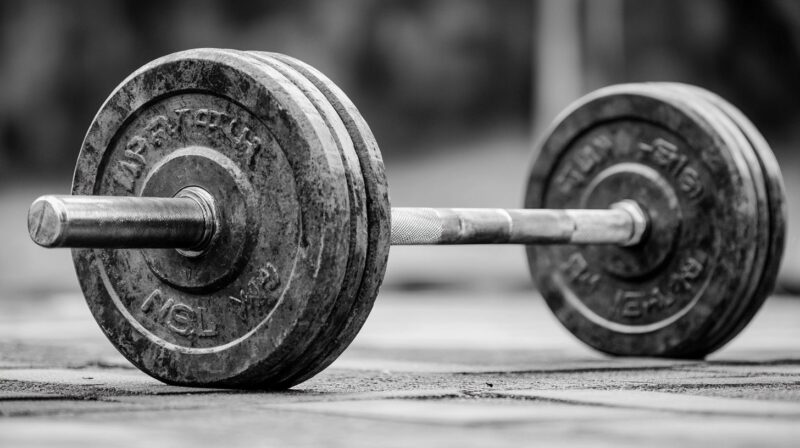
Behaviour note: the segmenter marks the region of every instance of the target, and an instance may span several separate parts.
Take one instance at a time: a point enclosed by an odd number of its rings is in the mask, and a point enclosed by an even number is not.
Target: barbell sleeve
[[[32,203],[28,217],[28,229],[33,242],[45,247],[150,248],[201,248],[210,240],[217,225],[212,198],[202,190],[189,188],[172,198],[97,196],[43,196]],[[606,209],[588,209],[584,210],[552,209],[392,208],[391,225],[391,245],[470,244],[614,244],[624,246],[633,245],[640,241],[647,228],[647,217],[637,204],[631,201],[621,201]]]
[[[217,224],[213,201],[210,194],[199,188],[190,187],[182,190],[173,198],[107,196],[83,196],[55,195],[43,196],[33,201],[28,214],[28,228],[32,241],[44,247],[123,248],[166,248],[199,249],[211,240]]]

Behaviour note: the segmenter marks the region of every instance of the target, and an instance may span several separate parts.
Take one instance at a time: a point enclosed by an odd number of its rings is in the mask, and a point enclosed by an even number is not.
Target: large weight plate
[[[735,304],[747,283],[756,258],[759,215],[757,193],[746,162],[731,137],[691,107],[664,94],[647,93],[639,85],[605,88],[580,100],[557,121],[540,145],[540,155],[532,168],[526,199],[526,208],[605,208],[618,200],[633,199],[645,209],[652,227],[643,244],[628,248],[609,246],[531,246],[527,248],[532,277],[560,321],[580,339],[599,350],[618,355],[699,356],[694,344],[709,334],[721,314]]]
[[[738,334],[749,322],[774,288],[781,262],[785,243],[786,221],[785,191],[779,166],[768,143],[749,119],[737,108],[721,97],[707,90],[694,86],[676,83],[659,83],[662,85],[685,92],[699,102],[705,102],[718,110],[730,119],[743,135],[746,140],[745,149],[753,151],[756,160],[750,165],[752,169],[760,173],[767,196],[766,212],[768,224],[760,232],[767,236],[765,244],[760,249],[765,252],[760,275],[752,279],[754,284],[751,292],[743,301],[743,309],[724,331],[720,331],[713,340],[707,341],[712,350],[716,350]]]
[[[338,343],[341,343],[340,334],[351,316],[351,312],[358,298],[358,291],[363,277],[368,240],[367,229],[367,216],[364,180],[362,175],[359,161],[349,134],[338,114],[317,87],[301,74],[288,65],[270,56],[254,52],[245,53],[278,71],[297,86],[306,95],[325,121],[337,143],[345,170],[349,193],[350,215],[350,246],[346,274],[334,308],[325,323],[320,326],[319,332],[299,358],[288,363],[291,370],[286,372],[283,377],[276,379],[276,382],[286,386],[294,385],[294,380],[320,368],[319,363],[335,351],[339,351]]]
[[[87,134],[75,172],[72,193],[84,195],[147,195],[170,196],[188,185],[204,187],[215,197],[224,225],[206,253],[191,258],[170,250],[124,250],[74,249],[73,256],[80,283],[95,319],[116,348],[140,369],[166,383],[197,386],[273,387],[288,367],[280,361],[299,357],[331,312],[345,275],[349,242],[350,217],[344,167],[335,140],[320,114],[296,86],[275,70],[255,64],[249,58],[219,50],[195,50],[169,55],[144,66],[124,81],[102,106]]]
[[[296,59],[281,54],[267,53],[265,54],[281,61],[292,67],[311,81],[325,96],[339,115],[350,135],[359,161],[366,191],[368,230],[368,246],[363,276],[356,297],[356,301],[349,313],[349,318],[338,333],[338,337],[330,342],[333,347],[324,358],[318,362],[317,368],[310,370],[305,374],[291,380],[294,382],[304,381],[320,371],[335,360],[349,345],[363,325],[372,308],[384,275],[390,246],[391,210],[388,193],[388,187],[383,162],[377,142],[365,120],[352,102],[338,86],[316,69]]]

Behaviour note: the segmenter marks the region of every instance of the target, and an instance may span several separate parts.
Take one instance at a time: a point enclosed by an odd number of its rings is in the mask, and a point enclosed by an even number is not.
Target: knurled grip
[[[442,240],[443,230],[442,220],[444,219],[437,213],[437,209],[429,208],[398,208],[396,207],[392,209],[391,227],[391,245],[436,244]]]

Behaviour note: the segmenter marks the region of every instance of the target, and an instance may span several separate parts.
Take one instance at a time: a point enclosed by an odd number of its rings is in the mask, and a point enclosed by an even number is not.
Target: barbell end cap
[[[64,231],[66,225],[67,217],[66,208],[60,199],[56,196],[49,195],[39,197],[31,204],[28,214],[28,229],[31,239],[40,246],[48,248],[59,247],[63,241]]]
[[[611,208],[625,211],[632,217],[632,232],[629,240],[621,244],[621,246],[626,247],[633,246],[641,242],[644,237],[649,226],[649,219],[647,214],[638,203],[632,200],[627,199],[615,203],[611,205]]]

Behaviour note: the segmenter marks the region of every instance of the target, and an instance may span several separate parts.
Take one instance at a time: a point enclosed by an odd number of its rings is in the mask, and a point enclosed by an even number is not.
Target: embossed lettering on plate
[[[115,195],[139,195],[151,171],[158,166],[160,178],[167,179],[176,191],[165,191],[161,194],[174,194],[185,186],[195,185],[205,189],[217,197],[240,194],[229,190],[214,192],[221,185],[237,185],[233,182],[206,182],[208,171],[198,173],[194,164],[186,167],[179,163],[160,164],[177,152],[193,148],[216,152],[248,177],[245,181],[253,191],[270,193],[258,195],[258,203],[248,210],[257,210],[257,228],[251,230],[258,240],[248,245],[251,249],[236,276],[210,288],[197,290],[168,283],[151,271],[145,258],[159,250],[104,250],[102,266],[116,297],[132,299],[117,302],[155,338],[184,347],[201,349],[225,345],[244,337],[266,319],[281,299],[288,282],[282,278],[294,269],[299,241],[299,208],[292,168],[274,137],[263,123],[241,106],[219,97],[195,93],[177,94],[151,104],[118,131],[117,137],[106,152],[104,168],[98,175],[96,194]],[[214,263],[210,260],[178,258],[174,271],[196,272],[193,263]],[[218,168],[213,176],[227,176],[227,169]],[[207,159],[190,157],[186,163],[195,164]],[[121,281],[126,278],[136,278],[135,282]]]

